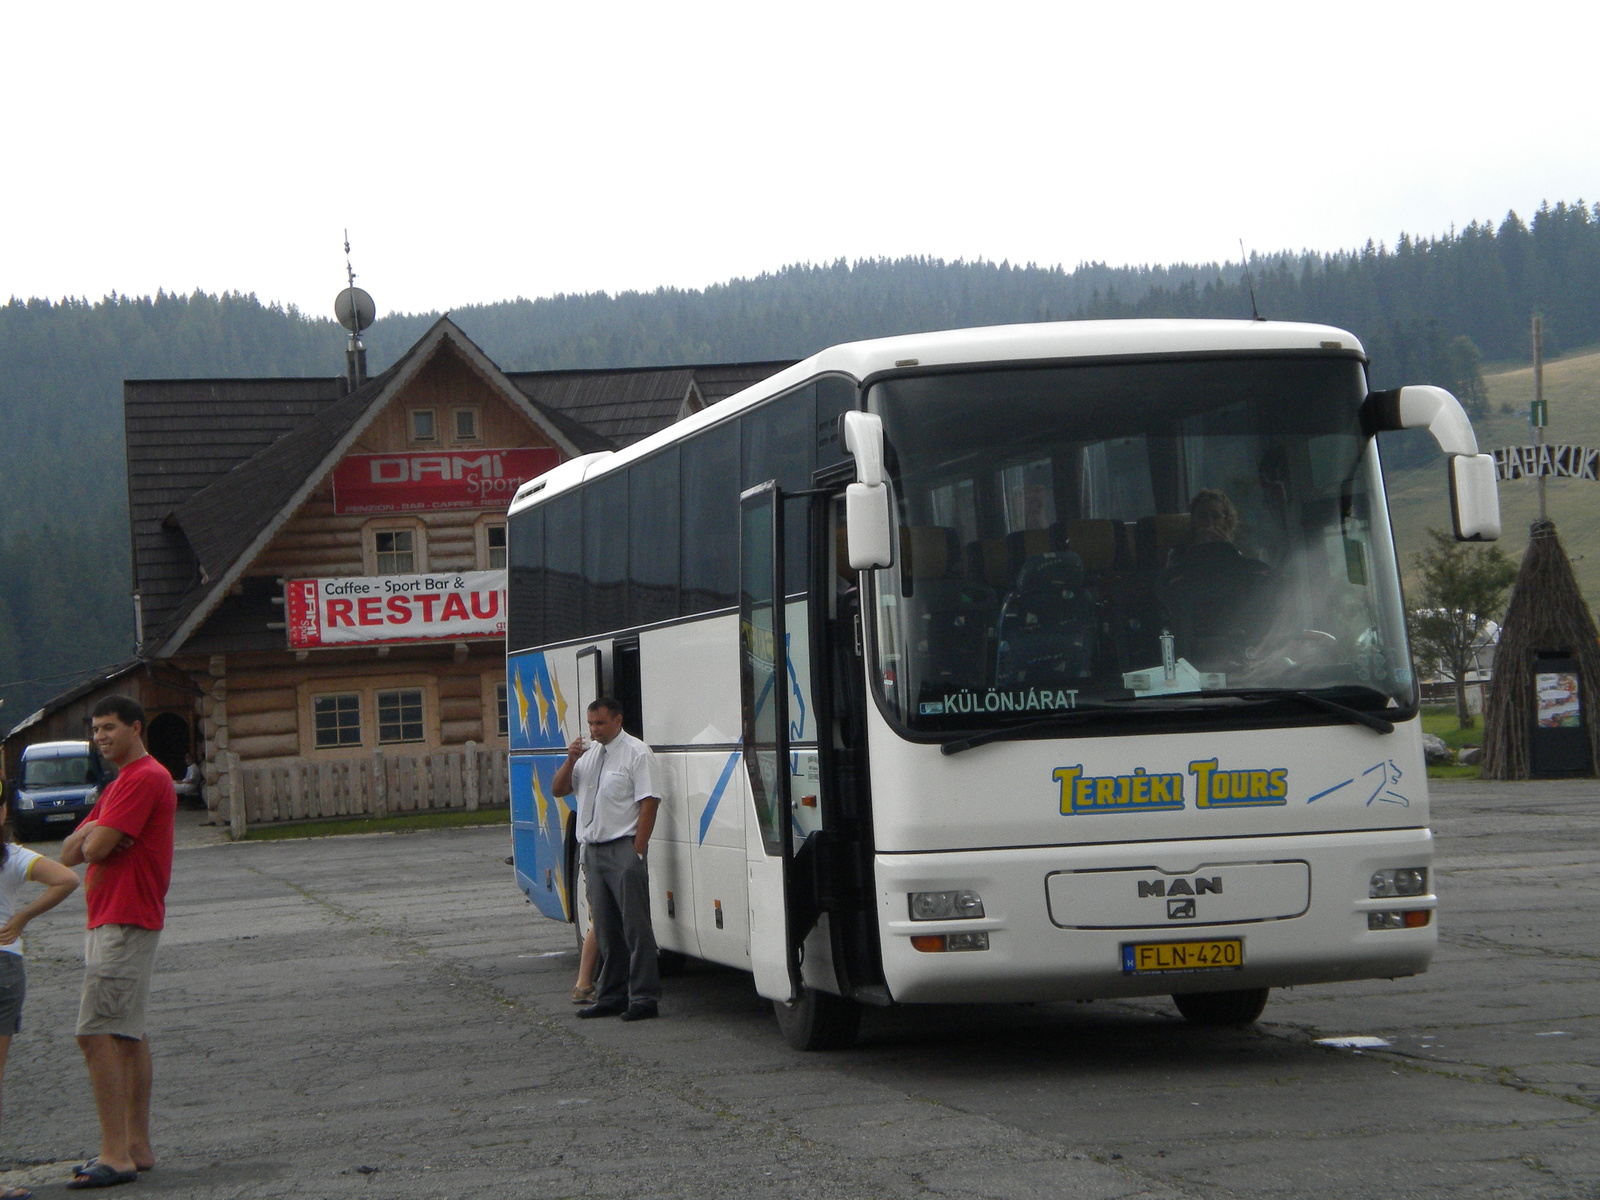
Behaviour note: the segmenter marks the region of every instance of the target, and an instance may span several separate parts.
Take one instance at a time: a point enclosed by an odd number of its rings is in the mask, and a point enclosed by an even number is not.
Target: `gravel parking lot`
[[[1461,782],[1434,788],[1443,947],[1426,977],[1277,992],[1258,1028],[1223,1032],[1189,1029],[1166,1001],[871,1011],[857,1049],[823,1056],[790,1052],[746,976],[696,963],[669,984],[659,1022],[575,1021],[568,998],[575,964],[570,928],[540,920],[511,884],[504,828],[221,845],[214,831],[185,822],[152,1004],[157,1165],[132,1191],[186,1197],[682,1196],[687,1197],[1600,1196],[1600,946],[1592,915],[1600,909],[1600,791],[1592,781],[1511,786]],[[68,1164],[93,1151],[97,1125],[72,1031],[79,975],[81,904],[75,900],[29,929],[29,1004],[6,1071],[2,1176],[63,1196]],[[1383,1037],[1389,1047],[1355,1052],[1315,1044],[1341,1034]]]

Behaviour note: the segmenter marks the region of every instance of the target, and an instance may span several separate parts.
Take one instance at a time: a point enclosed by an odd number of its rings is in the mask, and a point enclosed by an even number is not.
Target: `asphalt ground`
[[[1259,1025],[1239,1032],[1188,1028],[1165,1000],[869,1011],[856,1049],[810,1056],[789,1050],[747,976],[697,963],[668,983],[660,1021],[576,1021],[569,999],[576,960],[570,928],[540,920],[511,884],[504,827],[221,846],[196,817],[183,828],[151,1005],[157,1168],[123,1193],[183,1197],[1174,1197],[1600,1197],[1600,787],[1587,783],[1434,785],[1442,950],[1426,976],[1276,992]],[[28,930],[30,997],[6,1070],[0,1177],[52,1198],[98,1138],[88,1084],[72,1035],[80,973],[81,902],[75,899]],[[1379,1036],[1389,1047],[1351,1052],[1317,1045],[1318,1038]]]

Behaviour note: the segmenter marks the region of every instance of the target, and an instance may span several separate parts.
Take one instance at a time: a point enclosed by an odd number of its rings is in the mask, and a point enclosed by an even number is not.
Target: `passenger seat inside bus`
[[[904,591],[911,598],[912,644],[916,661],[912,664],[914,688],[932,685],[978,686],[985,682],[990,640],[997,601],[995,589],[964,577],[959,539],[953,529],[941,526],[909,526],[901,529],[902,578]]]
[[[996,686],[1070,687],[1092,676],[1097,638],[1097,611],[1094,595],[1086,583],[1084,565],[1078,554],[1069,550],[1030,555],[1019,574],[1016,588],[1007,596],[1002,607],[997,630]]]

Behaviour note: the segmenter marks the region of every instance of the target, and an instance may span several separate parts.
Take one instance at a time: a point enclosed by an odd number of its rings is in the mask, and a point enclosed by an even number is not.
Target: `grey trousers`
[[[657,1004],[661,993],[657,948],[651,921],[647,862],[635,853],[631,836],[609,842],[582,846],[583,864],[587,877],[587,894],[602,964],[596,984],[596,1004],[608,1005],[627,1003]]]

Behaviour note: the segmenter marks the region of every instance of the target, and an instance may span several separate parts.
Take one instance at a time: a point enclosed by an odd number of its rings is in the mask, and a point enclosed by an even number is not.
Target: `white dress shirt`
[[[607,745],[593,742],[573,767],[571,783],[577,802],[577,835],[579,843],[596,844],[634,835],[637,830],[640,801],[661,796],[656,762],[653,753],[644,742],[621,730]]]

